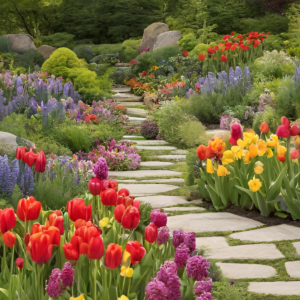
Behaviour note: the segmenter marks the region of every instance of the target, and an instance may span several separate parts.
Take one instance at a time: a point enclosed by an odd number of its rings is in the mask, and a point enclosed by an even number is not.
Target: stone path
[[[212,212],[202,207],[202,200],[187,201],[180,191],[184,184],[184,178],[177,165],[185,161],[186,150],[178,149],[164,141],[158,140],[145,140],[140,136],[126,135],[124,139],[133,141],[139,151],[143,151],[143,158],[147,154],[147,159],[142,162],[138,170],[121,172],[110,172],[110,177],[118,179],[120,188],[127,187],[138,200],[152,204],[152,208],[164,209],[168,215],[168,227],[173,230],[195,231],[197,236],[196,243],[198,249],[204,249],[206,257],[216,260],[226,278],[248,284],[247,289],[252,299],[263,299],[282,300],[290,296],[298,296],[300,300],[300,228],[288,225],[268,226],[254,220],[224,212]],[[132,122],[136,118],[146,118],[146,112],[139,111],[143,102],[135,102],[139,98],[135,97],[132,102],[128,94],[121,97],[115,96],[118,101],[124,105],[140,106],[129,111]],[[228,131],[212,130],[206,133],[211,136],[223,136],[228,135]],[[114,91],[120,93],[128,93],[128,90],[118,90]],[[287,246],[291,253],[286,250]],[[264,296],[268,294],[273,296]]]

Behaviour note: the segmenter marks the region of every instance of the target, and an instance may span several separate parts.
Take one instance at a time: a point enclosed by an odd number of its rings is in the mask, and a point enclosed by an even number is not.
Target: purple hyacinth
[[[159,281],[161,281],[167,285],[168,279],[169,274],[177,274],[177,264],[173,261],[166,261],[160,268],[160,269],[157,273],[157,277]]]
[[[150,215],[150,221],[155,224],[158,228],[163,227],[167,225],[167,215],[159,210],[160,209],[155,209],[154,211],[153,209]]]
[[[56,268],[57,269],[53,269],[49,278],[49,282],[46,286],[46,291],[49,296],[55,298],[55,297],[59,297],[62,293],[62,289],[60,280],[61,272],[60,270]]]
[[[175,256],[174,260],[178,267],[179,268],[185,267],[188,260],[190,258],[189,249],[183,242],[181,245],[177,247],[175,254]]]
[[[184,241],[185,233],[183,231],[175,230],[173,232],[173,244],[175,248],[179,247]]]
[[[199,296],[203,293],[206,292],[211,292],[212,288],[212,279],[210,278],[206,279],[208,280],[199,281],[195,282],[194,287],[194,295]]]
[[[210,265],[209,261],[201,256],[196,255],[188,259],[187,264],[186,270],[187,274],[189,277],[194,279],[195,280],[200,281],[204,279],[208,276],[209,272],[208,270],[209,270]]]
[[[151,279],[151,280],[147,285],[145,289],[146,299],[147,300],[169,300],[168,296],[169,292],[168,288],[167,288],[163,282],[159,281],[156,279]]]
[[[97,161],[94,165],[93,167],[93,171],[96,177],[101,180],[107,180],[108,176],[108,167],[105,159],[101,157],[99,157]]]
[[[159,230],[157,240],[158,245],[161,245],[165,243],[169,240],[170,236],[169,229],[168,227],[161,227]]]
[[[62,284],[64,288],[72,286],[74,281],[74,270],[69,262],[66,262],[61,272],[61,278]]]
[[[206,292],[204,292],[204,293],[200,295],[200,296],[195,299],[196,300],[212,300],[213,298],[211,294],[212,293]]]
[[[195,233],[193,232],[187,232],[189,233],[185,233],[184,240],[184,242],[189,249],[191,253],[192,252],[196,249],[196,240]]]
[[[169,292],[169,299],[176,300],[180,300],[182,299],[180,290],[181,284],[178,275],[168,271],[168,268],[167,270],[168,278],[167,285]]]

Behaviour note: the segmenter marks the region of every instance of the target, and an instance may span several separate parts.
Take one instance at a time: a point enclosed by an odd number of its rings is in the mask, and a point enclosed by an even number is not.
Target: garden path
[[[199,199],[188,201],[192,194],[184,185],[183,175],[185,168],[185,150],[180,150],[164,141],[152,140],[154,141],[145,140],[140,136],[124,136],[124,139],[134,142],[142,158],[142,163],[139,169],[135,171],[115,172],[110,172],[110,177],[119,179],[120,187],[128,187],[133,196],[137,196],[139,200],[150,203],[155,208],[163,208],[169,216],[168,223],[170,230],[195,231],[197,237],[196,242],[198,248],[205,249],[205,256],[217,261],[217,265],[221,268],[225,277],[239,284],[247,284],[249,299],[275,299],[280,300],[284,299],[293,300],[300,299],[300,228],[288,225],[270,226],[268,227],[262,223],[226,212],[212,212],[201,206],[203,202]]]

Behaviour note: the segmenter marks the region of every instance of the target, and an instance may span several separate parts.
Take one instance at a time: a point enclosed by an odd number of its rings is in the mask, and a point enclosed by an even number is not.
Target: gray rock
[[[35,144],[27,140],[16,136],[10,133],[0,131],[0,143],[1,147],[3,145],[7,147],[8,149],[8,151],[16,151],[17,147],[22,146],[36,148]]]
[[[139,180],[141,181],[133,180],[118,180],[118,182],[123,182],[140,183],[184,183],[184,179],[180,178],[171,178],[167,179],[159,179]]]
[[[153,50],[153,49],[158,37],[161,33],[169,31],[169,27],[167,24],[159,22],[149,25],[146,29],[145,27],[144,32],[141,44],[139,50],[140,54],[146,47],[149,47],[149,50]]]
[[[157,195],[154,196],[142,197],[138,199],[138,200],[151,204],[153,208],[163,208],[167,206],[172,206],[180,204],[186,204],[187,202],[184,198],[177,196]]]
[[[148,195],[162,193],[177,189],[179,188],[177,186],[162,184],[119,184],[119,189],[125,188],[129,190],[131,195],[134,196],[143,194],[144,195]]]
[[[249,286],[248,287],[248,291],[251,292],[263,294],[281,295],[288,296],[299,295],[300,297],[300,282],[298,281],[292,281],[288,282],[284,281],[278,281],[274,282],[250,282]]]
[[[113,99],[118,102],[140,102],[142,101],[142,97],[141,96],[137,96],[133,94],[122,93],[118,93],[114,95],[113,94]],[[134,104],[137,105],[137,103]]]
[[[214,129],[212,130],[206,130],[206,133],[209,137],[214,138],[214,137],[218,137],[222,139],[226,139],[226,137],[230,137],[231,133],[230,130]]]
[[[273,226],[259,229],[250,231],[235,233],[230,235],[231,238],[237,239],[245,241],[263,242],[267,242],[287,240],[293,240],[300,239],[300,228],[289,225],[282,224],[284,225]]]
[[[45,45],[40,46],[42,47],[37,48],[37,51],[40,52],[43,56],[46,61],[57,48],[51,46]]]
[[[295,278],[300,278],[300,261],[294,261],[290,262],[286,262],[285,265],[286,270],[290,277]]]
[[[30,49],[35,49],[36,51],[36,48],[32,38],[29,35],[25,34],[8,34],[1,36],[7,38],[10,42],[12,51],[15,52],[22,54],[26,52],[26,51]]]
[[[153,50],[156,50],[163,47],[169,46],[173,46],[177,44],[177,43],[181,38],[181,32],[179,31],[169,31],[161,33],[159,36],[158,36],[155,44],[153,48]]]
[[[273,267],[259,264],[249,264],[227,263],[217,263],[216,265],[220,267],[222,271],[224,276],[231,279],[243,279],[248,278],[246,279],[263,278],[268,278],[274,276],[276,276],[276,271]]]
[[[153,145],[164,145],[169,144],[165,141],[161,140],[145,140],[133,141],[135,140],[131,141],[135,143],[138,145],[152,146]]]
[[[177,150],[171,151],[170,154],[175,155],[185,155],[189,152],[186,150],[179,149]]]

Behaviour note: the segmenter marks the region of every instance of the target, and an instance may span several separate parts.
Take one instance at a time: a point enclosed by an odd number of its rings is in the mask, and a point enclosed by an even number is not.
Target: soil
[[[232,213],[234,214],[251,219],[258,221],[266,225],[272,226],[284,224],[300,227],[300,220],[293,220],[290,215],[286,218],[282,218],[272,215],[268,217],[266,217],[262,216],[258,210],[252,210],[250,211],[238,206],[231,206],[226,209],[222,211]],[[208,201],[203,200],[203,204],[200,205],[212,211],[216,211],[215,210],[211,202],[206,202]]]

